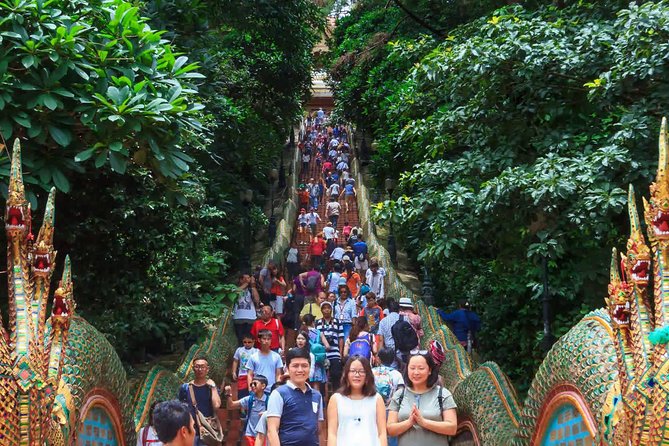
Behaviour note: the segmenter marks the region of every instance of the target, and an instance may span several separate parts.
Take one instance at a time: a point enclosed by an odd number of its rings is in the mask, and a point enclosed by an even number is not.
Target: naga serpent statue
[[[0,446],[60,446],[83,443],[77,440],[87,437],[86,418],[104,412],[106,417],[98,427],[97,434],[100,438],[111,436],[104,428],[106,423],[116,430],[117,445],[126,445],[124,437],[132,436],[133,428],[129,414],[130,404],[125,374],[117,355],[103,336],[91,326],[74,314],[73,288],[70,261],[66,256],[61,279],[53,295],[50,316],[47,315],[52,276],[55,268],[56,252],[53,247],[55,190],[50,191],[41,228],[35,241],[32,232],[32,218],[30,206],[26,198],[22,175],[20,142],[16,140],[13,149],[5,217],[7,243],[8,313],[8,325],[0,325]]]
[[[7,261],[9,308],[8,332],[0,324],[0,404],[4,413],[0,421],[0,433],[3,445],[13,446],[53,444],[63,443],[62,434],[51,414],[62,372],[64,346],[68,336],[71,315],[74,308],[69,260],[67,260],[62,279],[54,295],[50,335],[45,338],[47,304],[56,255],[53,247],[54,189],[50,191],[43,222],[37,240],[33,243],[31,231],[32,219],[22,180],[20,147],[18,141],[14,147],[5,217],[6,232],[8,240]]]

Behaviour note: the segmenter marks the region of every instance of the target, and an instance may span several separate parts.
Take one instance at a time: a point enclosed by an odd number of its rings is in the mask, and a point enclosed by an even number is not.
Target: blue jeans
[[[348,323],[344,322],[343,321],[342,326],[344,336],[344,340],[348,338],[352,327],[352,323]]]

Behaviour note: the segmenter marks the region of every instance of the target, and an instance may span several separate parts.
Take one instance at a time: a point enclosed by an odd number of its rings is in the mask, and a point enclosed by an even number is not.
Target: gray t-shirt
[[[248,423],[245,432],[245,436],[256,437],[256,429],[262,413],[266,412],[268,399],[268,395],[264,395],[260,398],[253,394],[253,406],[249,411],[249,404],[251,399],[250,395],[241,399],[240,402],[241,407],[248,412]]]
[[[439,396],[439,390],[440,386],[436,385],[423,394],[416,394],[408,387],[398,389],[393,395],[388,410],[398,412],[398,421],[401,422],[408,419],[414,403],[420,411],[424,418],[435,421],[442,421],[442,414],[440,413]],[[417,425],[415,425],[398,437],[398,446],[449,446],[448,436],[443,435],[424,429]],[[443,410],[453,409],[457,407],[450,391],[445,388],[441,387],[441,393]],[[402,394],[404,394],[400,407],[399,402]]]
[[[276,381],[276,370],[282,369],[283,365],[281,357],[278,353],[271,351],[266,355],[259,350],[257,352],[250,356],[246,367],[256,375],[260,374],[267,378],[268,382],[267,388],[269,389]]]

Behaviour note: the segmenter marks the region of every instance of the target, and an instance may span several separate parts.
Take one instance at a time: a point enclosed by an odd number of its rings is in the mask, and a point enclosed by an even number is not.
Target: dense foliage
[[[379,144],[371,167],[377,179],[400,176],[399,198],[379,204],[375,217],[382,223],[392,219],[406,244],[416,250],[419,260],[432,267],[443,306],[452,306],[458,298],[470,298],[485,322],[480,338],[484,357],[495,360],[524,388],[541,358],[541,323],[542,257],[547,257],[556,335],[563,334],[589,310],[603,305],[611,246],[621,246],[628,230],[625,208],[627,183],[634,183],[643,193],[654,172],[660,116],[667,113],[668,83],[667,43],[669,35],[669,5],[665,2],[578,2],[559,5],[514,5],[491,11],[476,20],[465,19],[444,36],[397,34],[378,47],[376,38],[395,24],[378,21],[389,16],[380,3],[370,2],[342,22],[335,37],[333,71],[335,92],[347,108],[340,111],[371,132]]]
[[[34,210],[42,204],[45,189],[53,184],[64,193],[57,198],[56,243],[59,252],[72,255],[79,312],[108,336],[121,355],[159,351],[183,337],[194,339],[233,295],[226,279],[239,262],[242,207],[237,194],[249,186],[257,193],[250,208],[253,231],[265,230],[266,220],[260,207],[267,197],[269,169],[277,166],[291,124],[295,121],[309,88],[312,46],[318,38],[323,14],[308,0],[284,2],[240,0],[148,0],[140,4],[123,0],[55,0],[8,0],[0,3],[0,131],[7,142],[16,137],[23,138],[26,181],[30,183]],[[7,155],[0,158],[0,175],[8,175]]]
[[[45,186],[54,185],[63,192],[69,192],[68,170],[83,172],[88,159],[97,169],[109,163],[114,171],[124,173],[131,158],[137,165],[150,168],[159,176],[177,178],[188,170],[188,162],[193,160],[181,151],[184,135],[202,130],[196,113],[200,108],[191,80],[204,77],[195,71],[197,65],[176,54],[159,32],[148,27],[137,8],[122,0],[43,2],[15,0],[2,4],[3,18],[0,24],[0,86],[0,131],[4,139],[26,138],[29,142],[23,161],[31,169],[27,180]],[[7,175],[7,157],[1,174]]]

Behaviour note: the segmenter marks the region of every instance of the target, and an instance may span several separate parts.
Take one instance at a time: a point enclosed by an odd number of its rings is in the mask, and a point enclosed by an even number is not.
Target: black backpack
[[[419,340],[415,330],[404,316],[400,314],[400,319],[396,322],[395,322],[391,328],[391,332],[395,345],[396,350],[403,352],[407,352],[415,348],[418,344]]]

